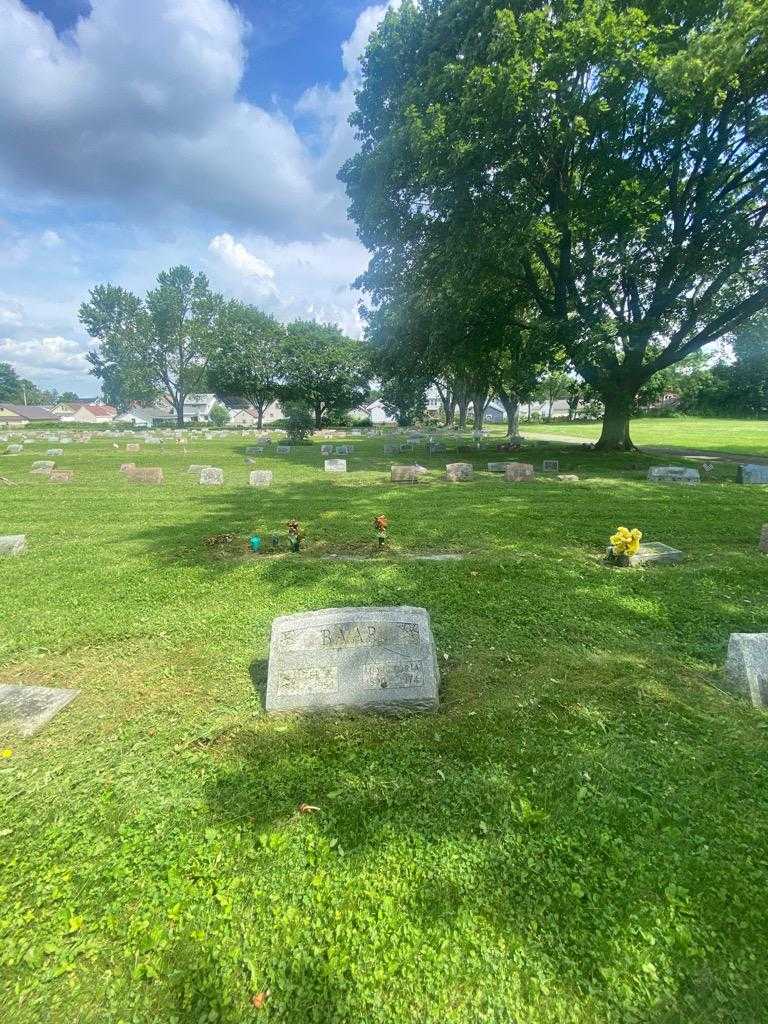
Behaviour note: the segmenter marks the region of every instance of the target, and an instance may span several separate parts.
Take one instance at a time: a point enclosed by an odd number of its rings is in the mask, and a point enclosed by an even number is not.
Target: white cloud
[[[0,361],[10,362],[21,375],[39,379],[41,369],[47,378],[63,376],[69,379],[87,374],[88,366],[83,346],[76,341],[58,336],[25,341],[18,341],[11,338],[0,338]]]
[[[269,295],[274,290],[273,280],[275,276],[273,269],[265,262],[254,254],[243,243],[237,242],[230,233],[223,233],[212,238],[209,244],[209,250],[218,255],[223,264],[248,279],[255,279],[258,289]]]
[[[47,229],[42,233],[41,242],[44,247],[50,249],[60,247],[63,241],[60,235],[55,230]]]

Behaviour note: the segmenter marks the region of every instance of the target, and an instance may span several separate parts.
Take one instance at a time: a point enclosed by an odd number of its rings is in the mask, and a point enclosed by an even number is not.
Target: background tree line
[[[50,406],[62,401],[70,401],[77,400],[78,396],[73,392],[67,391],[60,393],[54,389],[42,389],[29,380],[19,376],[13,366],[6,362],[0,362],[0,401],[16,404]]]
[[[286,325],[255,307],[213,292],[205,275],[182,265],[158,274],[157,285],[142,299],[113,284],[97,285],[80,308],[80,321],[99,346],[88,354],[92,373],[100,379],[106,399],[123,410],[133,402],[150,403],[164,397],[171,403],[179,425],[183,424],[183,409],[188,395],[207,390],[244,401],[256,411],[259,429],[268,405],[279,400],[284,408],[298,404],[310,412],[313,425],[319,427],[324,418],[340,416],[363,402],[368,397],[371,372],[368,346],[347,336],[335,325],[298,320]]]

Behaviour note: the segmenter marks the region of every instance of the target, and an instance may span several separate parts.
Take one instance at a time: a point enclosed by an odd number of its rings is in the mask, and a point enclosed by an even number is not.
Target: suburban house
[[[258,411],[248,404],[245,400],[230,396],[223,395],[218,399],[227,409],[230,416],[229,425],[237,427],[252,428],[258,425]],[[264,411],[262,418],[263,426],[283,418],[283,412],[279,403],[276,401],[271,403]]]
[[[374,402],[363,405],[353,410],[351,415],[361,419],[368,418],[373,425],[377,425],[392,424],[397,423],[395,417],[387,413],[381,400],[377,398]]]
[[[507,418],[506,412],[502,405],[495,401],[491,401],[487,406],[484,413],[484,423],[493,424],[500,424],[506,422]]]
[[[58,414],[42,406],[17,404],[0,402],[0,427],[24,427],[33,422],[49,422],[54,421],[58,422],[62,419]]]
[[[172,425],[176,423],[175,415],[166,407],[152,407],[132,406],[129,410],[115,417],[115,422],[140,427],[147,427]]]
[[[54,408],[54,412],[60,415],[62,421],[94,424],[111,422],[117,415],[117,408],[97,402],[90,403],[83,401],[72,401],[57,404]]]

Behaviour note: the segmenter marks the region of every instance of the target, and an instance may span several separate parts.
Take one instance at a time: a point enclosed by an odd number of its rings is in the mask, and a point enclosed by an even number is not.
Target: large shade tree
[[[233,300],[226,305],[222,315],[219,345],[210,360],[208,378],[210,384],[218,393],[236,396],[248,401],[257,414],[257,427],[261,429],[266,408],[281,395],[286,360],[286,328],[272,316],[237,300]]]
[[[481,245],[494,254],[511,290],[525,295],[535,320],[601,398],[605,408],[601,448],[630,448],[629,420],[639,391],[657,373],[737,329],[768,304],[768,6],[747,0],[639,0],[630,6],[620,0],[539,3],[525,0],[407,0],[389,11],[368,45],[354,120],[361,148],[340,172],[351,200],[351,214],[378,267],[401,262],[451,232],[457,254]]]
[[[90,335],[99,341],[99,348],[89,354],[93,374],[120,390],[122,397],[158,394],[166,396],[174,411],[180,427],[184,421],[184,405],[188,395],[198,391],[205,378],[210,359],[216,348],[225,304],[221,296],[213,292],[205,275],[201,273],[195,274],[187,266],[177,266],[159,274],[156,287],[148,292],[144,300],[120,287],[109,284],[97,286],[90,291],[89,300],[80,306],[80,320]]]

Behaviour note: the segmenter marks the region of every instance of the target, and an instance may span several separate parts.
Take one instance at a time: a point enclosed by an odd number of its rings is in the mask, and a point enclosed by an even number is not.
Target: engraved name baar
[[[282,651],[345,650],[362,647],[415,646],[420,643],[419,627],[416,623],[401,622],[363,623],[351,621],[327,626],[286,630],[280,636],[280,647]]]

